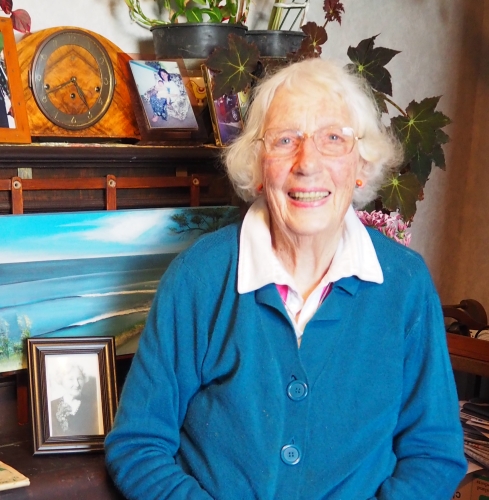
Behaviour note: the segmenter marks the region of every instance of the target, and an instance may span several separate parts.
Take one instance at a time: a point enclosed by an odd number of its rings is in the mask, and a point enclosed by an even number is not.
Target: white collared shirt
[[[366,229],[350,206],[346,214],[341,238],[329,269],[321,281],[305,301],[300,294],[292,276],[287,272],[275,254],[272,247],[268,208],[264,199],[260,197],[249,209],[243,221],[241,230],[238,266],[238,293],[242,294],[257,290],[271,283],[278,285],[287,285],[288,291],[284,304],[294,327],[299,342],[307,323],[312,317],[321,303],[325,289],[339,279],[354,276],[362,280],[382,284],[383,274],[374,247]]]

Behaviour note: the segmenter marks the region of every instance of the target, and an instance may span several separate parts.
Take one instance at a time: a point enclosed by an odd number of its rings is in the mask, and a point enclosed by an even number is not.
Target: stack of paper
[[[468,402],[461,402],[460,407],[460,416],[464,433],[464,451],[468,458],[474,460],[485,468],[489,470],[489,401],[476,400],[472,400]]]
[[[13,468],[2,462],[0,462],[0,491],[10,489],[27,486],[31,483],[28,478]]]

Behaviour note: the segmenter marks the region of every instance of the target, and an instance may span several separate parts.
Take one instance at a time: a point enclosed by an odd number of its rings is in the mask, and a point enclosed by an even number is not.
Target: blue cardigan
[[[229,226],[200,240],[174,260],[162,279],[124,389],[113,429],[106,439],[106,465],[119,488],[128,499],[235,500],[342,500],[449,500],[466,470],[456,392],[447,350],[440,302],[422,257],[374,231],[370,232],[386,281],[381,285],[352,278],[340,279],[305,329],[299,350],[293,327],[274,284],[240,296],[236,290],[239,226]]]

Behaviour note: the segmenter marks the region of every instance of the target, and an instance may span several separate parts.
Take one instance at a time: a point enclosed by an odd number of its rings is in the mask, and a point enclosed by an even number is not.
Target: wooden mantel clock
[[[58,27],[39,31],[24,38],[17,45],[18,56],[31,136],[49,139],[63,138],[122,139],[139,139],[140,135],[131,102],[129,87],[129,57],[111,42],[102,36],[88,30],[74,27]]]

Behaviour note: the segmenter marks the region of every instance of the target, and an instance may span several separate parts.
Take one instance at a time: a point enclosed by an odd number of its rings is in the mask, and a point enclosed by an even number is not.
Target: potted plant
[[[347,53],[350,60],[349,69],[364,76],[372,88],[380,112],[386,115],[386,120],[390,120],[389,126],[398,136],[403,144],[405,153],[404,161],[398,173],[394,174],[380,190],[376,201],[366,209],[385,213],[398,212],[409,226],[416,212],[416,201],[423,199],[423,189],[434,167],[445,168],[443,145],[449,141],[449,137],[442,129],[452,121],[446,115],[436,109],[441,96],[428,97],[418,101],[412,100],[405,110],[393,101],[392,94],[391,75],[385,67],[399,51],[375,46],[376,36],[361,41],[356,47],[349,46]],[[323,7],[325,14],[324,25],[309,21],[301,28],[305,37],[299,49],[285,60],[265,61],[255,44],[229,36],[229,46],[218,47],[206,61],[206,65],[215,72],[213,95],[235,93],[248,89],[264,72],[264,68],[271,72],[275,66],[311,57],[320,57],[322,50],[322,46],[327,40],[326,25],[331,22],[340,23],[344,8],[340,0],[324,0]]]
[[[156,57],[161,59],[172,58],[190,58],[205,59],[215,47],[226,43],[229,33],[244,37],[247,29],[244,25],[248,11],[250,0],[156,0],[161,17],[157,19],[148,17],[143,11],[140,4],[140,0],[125,0],[129,10],[130,17],[138,24],[152,31]]]
[[[267,30],[249,30],[246,34],[246,38],[249,43],[254,43],[258,48],[260,53],[260,57],[286,57],[288,53],[295,52],[299,49],[303,40],[306,36],[300,28],[302,26],[309,3],[309,0],[293,0],[290,2],[280,2],[274,3],[270,16]]]

